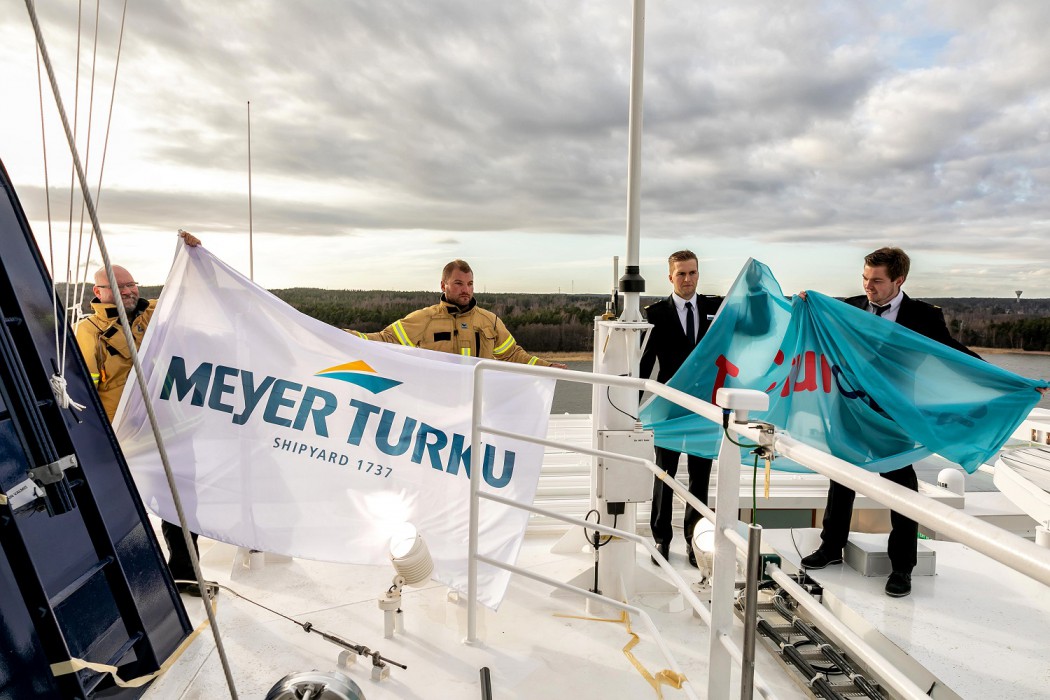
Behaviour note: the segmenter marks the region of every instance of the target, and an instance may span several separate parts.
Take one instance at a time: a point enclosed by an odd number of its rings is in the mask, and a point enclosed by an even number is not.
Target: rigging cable
[[[55,271],[53,234],[49,182],[49,174],[46,141],[46,132],[43,99],[43,85],[42,80],[39,48],[36,52],[38,89],[41,129],[41,135],[45,191],[45,199],[48,228],[48,244],[50,269],[52,276],[52,295],[54,326],[54,334],[56,353],[56,358],[61,358],[60,350],[61,346],[59,335],[58,310],[57,294],[53,283]],[[60,370],[64,366],[60,361]]]
[[[117,289],[117,283],[89,187],[79,156],[74,136],[69,123],[35,9],[34,0],[25,0],[26,5],[42,61],[47,71],[57,108],[68,143],[76,174],[78,178],[111,287]],[[122,304],[116,304],[119,320],[126,339],[135,373],[136,381],[142,396],[150,425],[155,437],[159,454],[187,545],[192,566],[200,587],[205,588],[199,562],[186,528],[186,518],[182,502],[175,483],[169,459],[156,415],[151,402],[125,309]],[[205,601],[204,607],[212,628],[217,651],[226,679],[231,698],[237,700],[236,688],[214,611]]]
[[[372,650],[364,645],[355,644],[330,633],[325,632],[317,628],[310,622],[301,622],[292,617],[267,606],[243,594],[224,584],[212,582],[214,586],[227,591],[234,596],[288,621],[300,627],[307,633],[316,633],[326,640],[336,645],[353,652],[363,657],[371,658],[375,666],[381,661],[407,670],[408,666],[384,656],[377,650]],[[196,583],[195,581],[179,579],[174,583]]]
[[[123,8],[114,65],[113,81],[107,115],[106,128],[102,149],[101,160],[95,194],[96,208],[101,198],[103,176],[107,153],[112,121],[122,48],[127,9],[127,0],[124,0]],[[87,253],[84,259],[84,272],[83,276],[84,282],[77,285],[78,293],[75,300],[74,311],[78,314],[83,307],[84,291],[90,270],[88,269],[94,238],[89,235]]]
[[[68,227],[67,232],[66,277],[67,282],[64,292],[64,305],[67,311],[70,307],[70,281],[75,279],[75,275],[72,265],[72,227],[75,195],[76,169],[75,164],[70,171]],[[74,82],[74,98],[72,134],[70,138],[71,148],[75,147],[77,141],[79,121],[79,97],[83,0],[78,0],[77,37],[75,59]],[[50,78],[51,74],[50,64],[43,46],[39,47]],[[65,363],[64,343],[63,350],[59,355],[59,371],[63,370]],[[57,82],[52,82],[52,87],[57,95]],[[63,122],[65,126],[65,116]]]
[[[86,173],[90,170],[91,150],[91,139],[93,127],[93,112],[98,45],[99,20],[100,0],[96,0],[96,10],[92,56],[91,74],[89,81],[89,98],[87,114],[87,131],[84,155],[84,167]],[[85,206],[82,198],[81,212],[77,242],[77,249],[76,262],[73,268],[76,275],[75,279],[79,280],[84,234],[84,220]],[[68,344],[64,349],[61,366],[64,367],[65,354],[68,350]],[[77,284],[74,293],[74,299],[81,295],[76,294],[76,289],[83,289],[83,285]],[[85,258],[85,269],[89,263]],[[70,310],[67,305],[67,315]],[[72,247],[72,241],[70,241],[70,248]],[[116,295],[118,290],[113,290]],[[69,255],[73,255],[70,249]]]

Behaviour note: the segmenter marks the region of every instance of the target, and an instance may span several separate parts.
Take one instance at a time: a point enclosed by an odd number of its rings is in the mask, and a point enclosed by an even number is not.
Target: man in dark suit
[[[706,332],[721,303],[721,298],[695,294],[698,281],[698,259],[692,251],[684,250],[673,253],[669,258],[669,279],[675,290],[670,296],[645,308],[647,321],[653,325],[640,365],[640,377],[649,378],[658,361],[657,381],[665,383],[675,374]],[[674,491],[658,479],[654,479],[651,525],[656,547],[666,560],[673,535],[671,523]],[[702,502],[707,504],[711,460],[688,455],[689,492]],[[693,532],[701,516],[692,506],[686,505],[684,531],[690,565],[697,566],[692,547]],[[655,463],[672,477],[676,474],[681,453],[656,446]]]
[[[863,277],[864,294],[846,299],[846,303],[878,315],[891,322],[895,322],[922,335],[975,357],[980,357],[951,337],[940,308],[908,297],[901,289],[908,275],[911,260],[900,248],[882,248],[866,256]],[[842,562],[842,553],[848,538],[855,494],[853,490],[831,481],[821,534],[822,543],[818,549],[800,561],[805,569],[819,569]],[[885,588],[887,595],[894,597],[907,596],[911,590],[911,573],[916,563],[917,543],[917,523],[895,512],[891,512],[891,529],[888,542],[888,554],[893,568]],[[883,477],[914,491],[918,490],[917,477],[912,465],[882,473]]]

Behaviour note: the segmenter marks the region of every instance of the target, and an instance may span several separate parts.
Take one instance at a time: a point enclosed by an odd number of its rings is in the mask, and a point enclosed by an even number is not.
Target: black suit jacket
[[[941,309],[925,302],[912,299],[902,292],[902,299],[895,322],[926,337],[980,359],[979,355],[952,338],[947,328]],[[869,303],[865,294],[845,299],[848,304],[861,309],[869,309]]]
[[[659,360],[658,382],[665,383],[675,374],[696,346],[688,341],[672,297],[670,296],[646,307],[646,320],[654,325],[640,363],[640,376],[646,379],[650,377],[655,364]],[[722,297],[696,295],[697,327],[697,344],[703,337],[712,322],[708,318],[716,313],[722,302]]]

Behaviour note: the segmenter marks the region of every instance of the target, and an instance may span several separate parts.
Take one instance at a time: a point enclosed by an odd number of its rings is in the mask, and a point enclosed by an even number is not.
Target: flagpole
[[[252,177],[251,154],[251,132],[250,109],[250,99],[247,103],[247,121],[248,143],[248,192],[249,214],[249,278],[254,282],[254,263],[253,240],[252,198]]]

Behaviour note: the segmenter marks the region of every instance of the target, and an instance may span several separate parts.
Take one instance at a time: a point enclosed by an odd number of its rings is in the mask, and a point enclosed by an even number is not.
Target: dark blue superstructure
[[[0,366],[0,492],[9,496],[25,486],[31,470],[42,497],[0,504],[0,698],[138,698],[145,689],[120,689],[105,675],[86,670],[56,675],[50,667],[73,658],[119,666],[121,678],[129,679],[155,671],[189,633],[190,625],[124,460],[69,330],[62,321],[59,337],[69,342],[65,371],[70,397],[88,408],[80,412],[58,407],[48,380],[57,370],[51,281],[5,169],[0,162]]]

